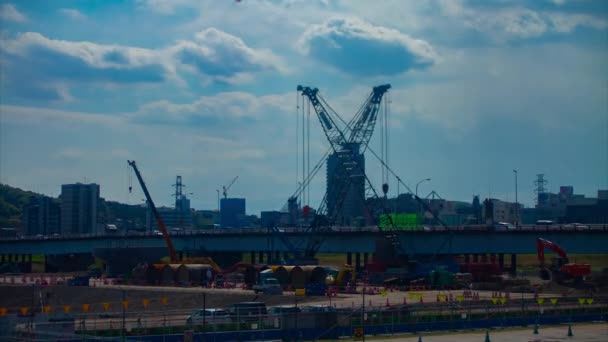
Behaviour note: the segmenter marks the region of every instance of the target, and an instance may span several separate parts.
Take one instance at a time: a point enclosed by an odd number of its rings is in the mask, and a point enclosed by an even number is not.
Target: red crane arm
[[[136,165],[135,161],[128,161],[128,163],[133,169],[139,182],[141,187],[144,192],[147,201],[150,206],[159,228],[167,245],[169,251],[171,262],[175,263],[179,261],[172,242],[168,232],[160,215],[151,197],[140,173]]]
[[[566,258],[567,256],[566,252],[558,245],[550,241],[541,238],[537,238],[536,245],[537,243],[537,254],[538,258],[541,263],[544,263],[544,249],[546,248],[551,250],[558,254],[561,258]]]

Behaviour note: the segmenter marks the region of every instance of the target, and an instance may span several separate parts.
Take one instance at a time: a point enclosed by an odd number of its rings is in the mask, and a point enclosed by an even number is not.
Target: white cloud
[[[356,74],[390,74],[403,72],[414,69],[424,69],[435,63],[438,57],[429,43],[420,39],[415,39],[394,29],[380,26],[375,26],[358,18],[350,17],[334,17],[320,24],[310,26],[302,35],[298,44],[302,52],[344,71]]]
[[[7,3],[0,5],[0,19],[3,20],[16,22],[20,23],[25,22],[27,21],[27,17],[25,15],[18,11],[15,5]]]
[[[3,77],[8,85],[13,85],[7,89],[21,97],[33,97],[51,100],[70,98],[67,86],[77,83],[125,84],[140,83],[159,83],[169,80],[174,80],[179,84],[184,84],[180,72],[189,73],[194,71],[201,76],[203,83],[221,82],[240,83],[252,80],[254,73],[269,70],[285,71],[281,59],[268,50],[251,48],[237,37],[213,28],[208,28],[197,33],[192,41],[185,40],[179,41],[165,48],[151,49],[119,45],[110,45],[84,41],[71,41],[52,39],[35,32],[26,32],[13,39],[3,39],[0,51],[2,62],[8,72]],[[32,80],[24,84],[23,79]]]
[[[548,33],[556,33],[565,34],[570,33],[579,28],[589,28],[597,30],[605,30],[608,26],[608,22],[605,18],[586,14],[549,11],[538,11],[523,7],[502,7],[487,9],[468,7],[462,5],[458,6],[451,2],[447,2],[441,8],[444,14],[462,21],[464,25],[499,40],[524,39],[540,37]]]
[[[87,17],[79,11],[75,9],[65,8],[63,8],[59,10],[62,14],[72,19],[79,20],[85,20]]]
[[[209,96],[203,96],[193,102],[180,104],[164,100],[152,102],[144,105],[130,117],[134,120],[144,122],[155,122],[181,124],[204,123],[208,125],[212,123],[217,124],[239,120],[255,121],[260,120],[267,120],[283,113],[288,113],[292,108],[293,96],[288,94],[280,95],[273,95],[255,96],[249,93],[241,92],[227,92]]]
[[[197,1],[185,0],[135,0],[142,8],[145,8],[157,13],[165,15],[170,15],[174,14],[177,8],[182,7],[194,7],[196,2]]]

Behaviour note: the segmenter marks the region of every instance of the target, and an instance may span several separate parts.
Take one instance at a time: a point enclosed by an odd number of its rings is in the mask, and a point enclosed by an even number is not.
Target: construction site
[[[166,247],[107,247],[96,256],[102,267],[67,273],[25,273],[0,275],[2,331],[13,339],[57,340],[104,339],[198,341],[253,340],[312,340],[350,337],[364,340],[366,335],[416,334],[436,330],[500,329],[516,326],[528,326],[536,332],[540,325],[572,324],[585,321],[604,321],[608,308],[608,270],[601,257],[602,266],[571,258],[560,245],[543,237],[548,230],[519,226],[504,228],[504,235],[526,230],[528,247],[536,250],[532,262],[518,264],[515,252],[505,264],[505,253],[454,253],[450,251],[453,235],[463,233],[446,225],[432,208],[405,184],[388,165],[388,142],[377,155],[369,146],[377,121],[381,123],[381,139],[387,141],[390,106],[385,97],[391,86],[387,84],[375,87],[348,123],[322,98],[317,88],[298,86],[298,110],[302,119],[302,181],[285,205],[288,222],[270,220],[260,233],[281,243],[279,248],[255,252],[243,244],[241,251],[207,253],[203,250],[180,250],[174,246],[174,239],[188,239],[189,235],[166,226],[135,161],[129,161],[159,234],[141,236],[142,240],[162,240]],[[375,252],[320,254],[326,234],[339,234],[348,243],[349,234],[341,231],[345,227],[367,227],[375,247]],[[422,212],[435,223],[432,229],[422,226],[419,213],[403,216],[395,215],[386,204],[390,177],[411,194]],[[317,164],[310,164],[310,123],[305,121],[313,110],[331,147]],[[402,243],[402,234],[416,234],[419,239],[436,232],[447,233],[436,250],[416,250]],[[310,206],[309,185],[324,164],[327,171],[327,191],[315,209]],[[365,172],[365,153],[374,157],[383,169],[383,184],[377,191]],[[469,227],[477,234],[501,234],[501,228],[480,224]],[[608,226],[585,227],[599,234],[607,234]],[[176,204],[182,197],[180,176],[176,183]],[[224,199],[235,180],[222,188]],[[255,309],[241,314],[243,307]]]

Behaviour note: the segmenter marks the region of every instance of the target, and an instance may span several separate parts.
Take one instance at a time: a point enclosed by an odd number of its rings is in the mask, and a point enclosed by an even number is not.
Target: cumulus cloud
[[[15,5],[7,3],[5,4],[0,5],[0,19],[3,20],[17,22],[23,22],[27,21],[27,17],[18,11]]]
[[[82,20],[86,19],[86,16],[79,11],[75,9],[65,8],[63,8],[59,10],[62,14],[72,19],[78,20]]]
[[[355,17],[333,17],[321,24],[310,26],[301,36],[298,44],[302,52],[345,72],[363,75],[391,74],[404,72],[415,69],[426,69],[436,62],[437,56],[430,44],[424,40],[416,39],[391,28],[376,26]]]
[[[130,116],[132,120],[143,122],[189,124],[232,122],[237,120],[249,122],[266,119],[278,113],[288,113],[292,108],[293,97],[287,94],[281,95],[271,95],[257,96],[244,92],[225,92],[210,96],[203,96],[195,101],[188,103],[175,103],[165,100],[156,101],[144,105],[135,113]]]
[[[37,93],[47,99],[64,99],[70,95],[66,91],[66,85],[73,85],[74,82],[91,84],[96,82],[115,84],[150,83],[159,83],[171,79],[182,81],[180,71],[189,72],[193,70],[200,75],[205,82],[237,82],[249,79],[253,73],[265,70],[284,70],[281,60],[268,50],[250,48],[239,38],[213,28],[208,28],[196,34],[192,41],[183,40],[164,48],[152,49],[118,45],[109,45],[83,41],[68,41],[48,38],[39,33],[31,32],[20,34],[16,38],[3,40],[0,50],[1,62],[8,74],[3,77],[12,92],[17,92],[25,98]],[[27,79],[31,82],[23,83],[22,79]]]
[[[461,7],[459,11],[447,13],[462,19],[465,25],[478,31],[489,35],[498,40],[521,39],[537,38],[548,33],[554,33],[565,34],[570,33],[579,28],[588,28],[598,30],[605,30],[608,26],[608,21],[604,18],[587,14],[558,12],[552,11],[538,11],[522,7],[510,7],[488,10]]]
[[[283,70],[282,63],[270,50],[256,49],[248,47],[240,38],[221,31],[214,28],[208,28],[196,34],[194,41],[181,41],[171,48],[172,53],[179,62],[192,67],[198,72],[225,81],[229,81],[233,80],[243,73],[255,72],[270,69]]]

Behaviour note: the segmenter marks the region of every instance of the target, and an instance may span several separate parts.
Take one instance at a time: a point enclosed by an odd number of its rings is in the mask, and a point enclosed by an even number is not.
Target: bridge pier
[[[255,264],[255,251],[251,251],[250,254],[250,260],[251,264]]]
[[[361,253],[355,253],[356,272],[360,272],[361,270]]]
[[[482,254],[481,257],[481,263],[486,263],[488,262],[488,258],[487,254]]]
[[[499,267],[501,271],[501,273],[504,268],[504,253],[500,253],[499,255],[498,253],[498,261]]]
[[[464,262],[465,264],[469,264],[470,262],[470,254],[464,254]]]
[[[274,262],[273,257],[272,259],[273,253],[270,251],[268,251],[266,252],[267,256],[267,264],[270,264]]]
[[[367,264],[368,264],[369,253],[365,252],[363,255],[363,268],[365,269]]]
[[[264,254],[261,250],[258,255],[258,263],[262,264],[263,262],[264,264]]]
[[[510,272],[512,275],[516,275],[517,269],[517,255],[513,253],[512,255],[511,253],[511,261]]]
[[[347,256],[346,263],[347,264],[352,266],[353,265],[352,260],[352,252],[347,252]]]
[[[473,261],[474,263],[478,263],[479,261],[479,254],[473,254]]]

